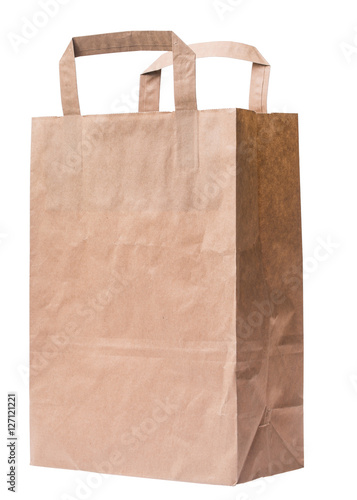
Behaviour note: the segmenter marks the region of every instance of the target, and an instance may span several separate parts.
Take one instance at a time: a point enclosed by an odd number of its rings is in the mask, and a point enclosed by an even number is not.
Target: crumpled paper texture
[[[303,466],[302,414],[302,272],[297,115],[263,114],[235,109],[163,113],[33,118],[31,171],[30,388],[31,462],[35,465],[147,477],[231,485]]]

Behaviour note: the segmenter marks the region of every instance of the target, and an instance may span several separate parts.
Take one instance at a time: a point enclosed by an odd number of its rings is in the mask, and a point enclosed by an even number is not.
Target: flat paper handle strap
[[[218,41],[218,42],[196,43],[188,46],[196,53],[196,58],[213,57],[225,57],[253,62],[250,88],[249,109],[261,113],[267,113],[267,99],[270,68],[269,64],[255,47],[235,42],[226,42]],[[160,93],[161,69],[172,64],[172,54],[166,53],[161,56],[150,66],[144,71],[140,78],[139,111],[158,111],[159,107]]]
[[[75,62],[75,57],[108,53],[134,51],[155,51],[159,50],[172,51],[173,56],[174,76],[175,105],[177,110],[197,109],[196,94],[196,74],[195,53],[179,38],[171,31],[133,31],[71,38],[72,39],[60,61],[60,79],[62,106],[64,115],[80,115]]]

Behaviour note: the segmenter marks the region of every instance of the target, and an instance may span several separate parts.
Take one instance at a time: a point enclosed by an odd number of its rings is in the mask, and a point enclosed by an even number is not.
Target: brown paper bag
[[[266,114],[269,65],[255,48],[235,43],[198,44],[190,48],[171,32],[129,32],[73,38],[60,62],[63,117],[33,118],[31,172],[31,348],[30,386],[31,464],[35,465],[138,476],[231,485],[303,466],[302,395],[302,275],[297,114]],[[80,116],[74,57],[131,50],[170,50],[172,55],[163,54],[141,77],[140,113]],[[230,109],[197,111],[195,84],[195,56],[222,56],[253,61],[250,110]],[[175,112],[158,112],[161,68],[174,62]]]

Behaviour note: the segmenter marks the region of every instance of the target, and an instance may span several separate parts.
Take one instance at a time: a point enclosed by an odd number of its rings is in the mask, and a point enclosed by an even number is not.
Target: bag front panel
[[[234,484],[237,478],[236,320],[236,110],[200,111],[179,121],[174,113],[155,113],[34,119],[32,143],[31,208],[31,463],[37,465],[200,482]],[[183,141],[181,135],[193,135],[194,141]]]

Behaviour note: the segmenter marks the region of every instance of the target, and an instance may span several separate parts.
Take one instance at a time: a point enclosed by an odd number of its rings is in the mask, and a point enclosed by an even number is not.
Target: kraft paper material
[[[30,392],[31,465],[185,481],[229,485],[303,467],[303,366],[302,265],[298,140],[298,115],[265,112],[270,64],[252,47],[227,41],[189,47],[171,32],[129,32],[73,38],[60,62],[63,117],[33,118],[32,126],[31,183]],[[140,113],[81,116],[79,107],[74,57],[131,50],[170,50],[141,75]],[[231,57],[253,61],[250,110],[234,109],[196,110],[195,57]],[[160,73],[163,66],[174,63],[175,112],[159,112]]]

